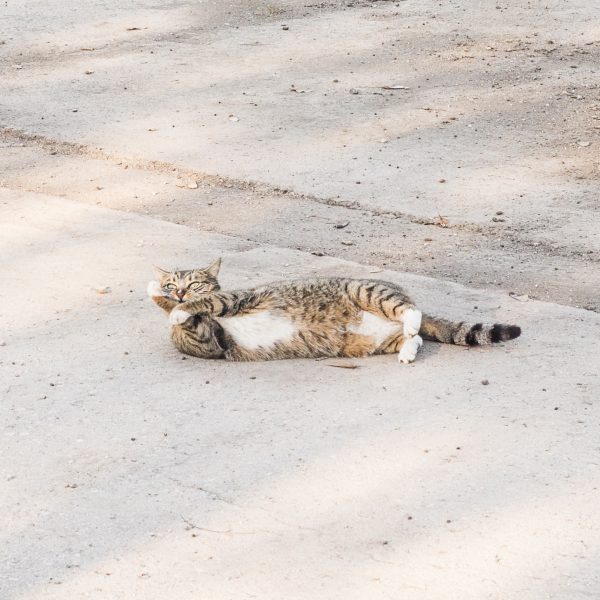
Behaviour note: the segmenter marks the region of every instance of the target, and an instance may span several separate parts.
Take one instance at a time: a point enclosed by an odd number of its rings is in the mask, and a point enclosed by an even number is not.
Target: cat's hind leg
[[[405,309],[402,314],[403,330],[404,335],[408,337],[412,336],[416,336],[419,332],[421,326],[422,312],[412,305],[410,307]]]
[[[401,323],[402,327],[401,337],[397,339],[395,331],[393,336],[384,341],[379,350],[386,353],[397,352],[400,361],[405,363],[413,361],[419,348],[422,344],[422,340],[418,335],[421,325],[422,313],[401,289],[385,282],[355,281],[349,287],[355,302],[361,309],[389,321]],[[381,349],[388,344],[390,349],[386,350]]]
[[[382,343],[377,349],[376,353],[391,354],[397,353],[399,362],[406,364],[413,362],[419,349],[423,343],[422,338],[418,335],[414,335],[406,336],[402,331],[391,336]]]
[[[385,282],[362,280],[353,280],[346,286],[349,295],[357,306],[376,315],[392,321],[403,323],[403,331],[405,336],[413,336],[418,334],[421,325],[422,313],[401,289]]]
[[[405,364],[413,362],[419,349],[423,343],[422,339],[418,334],[421,326],[422,312],[413,306],[403,311],[403,341],[398,353],[398,361]]]
[[[423,342],[422,338],[418,335],[413,336],[405,339],[402,345],[399,350],[398,355],[398,361],[402,363],[407,364],[413,362],[420,347],[422,346]]]

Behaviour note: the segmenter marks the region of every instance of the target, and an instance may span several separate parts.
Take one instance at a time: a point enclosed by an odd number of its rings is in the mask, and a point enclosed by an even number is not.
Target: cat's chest
[[[217,318],[216,320],[238,345],[250,350],[261,348],[270,348],[276,344],[291,341],[298,332],[298,328],[294,323],[291,318],[283,314],[270,311],[263,311],[245,315]]]

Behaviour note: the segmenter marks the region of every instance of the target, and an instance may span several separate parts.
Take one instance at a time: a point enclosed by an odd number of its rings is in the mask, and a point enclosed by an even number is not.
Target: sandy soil
[[[0,7],[0,423],[0,502],[4,518],[0,538],[0,598],[19,600],[123,599],[285,600],[590,600],[600,590],[599,448],[600,230],[598,226],[600,169],[600,4],[586,0],[432,1],[85,0],[49,3],[44,0],[6,0]],[[414,365],[403,368],[390,356],[338,363],[313,361],[244,364],[198,361],[181,356],[169,345],[166,321],[144,295],[152,264],[185,267],[205,263],[224,255],[223,285],[244,286],[292,276],[345,274],[386,278],[406,285],[424,310],[462,320],[518,322],[525,334],[513,343],[477,350],[427,343]]]

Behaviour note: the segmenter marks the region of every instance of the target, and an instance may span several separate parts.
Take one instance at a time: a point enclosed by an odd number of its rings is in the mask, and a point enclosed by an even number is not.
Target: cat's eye
[[[196,282],[192,282],[188,287],[190,290],[197,291],[204,287],[202,283]]]
[[[168,290],[174,290],[176,288],[175,284],[171,283],[169,283],[165,285],[164,288]]]

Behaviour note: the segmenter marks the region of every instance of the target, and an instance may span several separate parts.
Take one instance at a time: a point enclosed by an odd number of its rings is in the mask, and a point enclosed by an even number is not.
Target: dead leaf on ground
[[[293,83],[290,87],[290,92],[303,93],[309,93],[313,91],[312,89],[304,89],[296,88],[294,84]]]
[[[142,29],[139,27],[130,27],[125,30],[127,31],[137,31]]]
[[[337,363],[326,363],[327,366],[338,368],[349,369],[355,369],[359,368],[359,365],[351,363],[339,363],[335,362]]]
[[[447,227],[449,223],[448,219],[440,215],[438,215],[433,221],[433,225],[439,226],[445,228]]]
[[[527,294],[519,295],[513,292],[509,292],[509,297],[520,302],[525,302],[529,301],[530,298]]]
[[[174,185],[179,188],[195,189],[199,188],[197,182],[193,181],[186,182],[184,181],[179,181]]]

